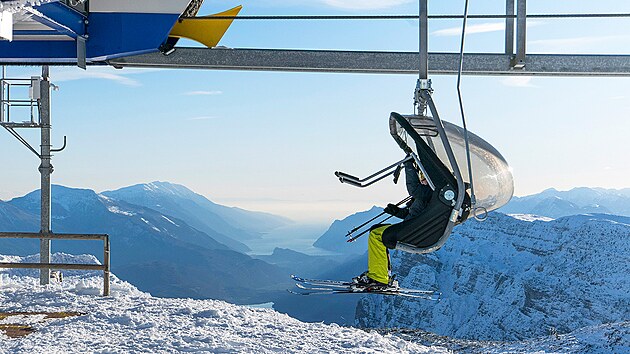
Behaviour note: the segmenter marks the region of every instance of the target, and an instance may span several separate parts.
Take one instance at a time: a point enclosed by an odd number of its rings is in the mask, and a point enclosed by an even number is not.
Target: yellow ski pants
[[[392,225],[383,225],[370,231],[368,242],[368,277],[374,280],[385,284],[389,284],[389,256],[388,251],[382,241],[382,235],[385,229]]]

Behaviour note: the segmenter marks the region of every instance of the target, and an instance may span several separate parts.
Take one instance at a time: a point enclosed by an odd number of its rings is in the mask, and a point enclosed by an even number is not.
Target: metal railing
[[[60,234],[52,233],[48,234],[36,233],[0,232],[0,238],[44,239],[49,240],[103,240],[104,244],[103,261],[103,265],[95,264],[78,264],[56,263],[10,263],[0,262],[0,269],[5,268],[38,269],[57,269],[80,270],[102,270],[104,279],[103,288],[103,296],[110,296],[110,247],[109,236],[106,234]]]
[[[39,87],[35,78],[26,79],[10,78],[4,78],[4,71],[0,80],[0,123],[19,125],[34,125],[38,123],[37,115],[38,105],[37,100]],[[14,107],[28,108],[29,110],[30,122],[15,122],[11,120],[11,112]],[[30,98],[15,99],[10,92],[15,91],[19,93],[19,96],[24,96],[23,92],[19,92],[21,90],[28,90]]]

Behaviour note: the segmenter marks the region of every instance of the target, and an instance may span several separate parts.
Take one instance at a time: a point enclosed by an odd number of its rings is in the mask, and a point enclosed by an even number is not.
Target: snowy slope
[[[84,353],[88,352],[129,353],[221,352],[228,353],[445,353],[451,351],[462,353],[624,353],[630,352],[630,321],[583,328],[568,334],[548,335],[521,342],[489,342],[453,339],[421,331],[398,329],[370,331],[319,323],[304,323],[269,309],[243,307],[214,300],[166,299],[153,297],[112,275],[112,296],[105,298],[101,296],[102,278],[98,272],[66,271],[63,283],[54,283],[45,287],[39,287],[35,270],[0,270],[0,313],[15,312],[78,312],[82,315],[58,319],[45,319],[43,315],[26,315],[10,316],[0,320],[0,325],[12,324],[29,325],[37,331],[23,337],[9,338],[0,330],[0,353]],[[97,263],[96,258],[88,255],[74,256],[63,254],[53,254],[53,261],[71,263]],[[35,261],[37,257],[0,256],[0,262]]]
[[[0,274],[0,312],[75,311],[85,315],[60,319],[42,319],[42,316],[12,316],[0,320],[0,324],[12,323],[29,324],[37,331],[21,338],[9,338],[0,333],[0,353],[30,353],[34,352],[57,353],[111,352],[124,353],[150,352],[155,353],[192,352],[204,351],[234,353],[437,353],[448,352],[442,348],[415,344],[395,337],[356,329],[318,323],[304,323],[269,309],[248,308],[213,300],[171,299],[155,298],[112,276],[112,296],[105,298],[97,295],[102,285],[102,278],[94,272],[81,275],[66,276],[63,282],[43,287],[38,286],[36,277],[18,276],[12,271],[2,270]],[[7,257],[0,256],[0,261],[8,261]],[[91,258],[85,255],[81,261]]]
[[[490,341],[480,341],[457,339],[436,335],[432,333],[420,330],[404,329],[379,329],[378,332],[384,334],[391,334],[416,343],[444,347],[456,353],[477,353],[481,354],[504,353],[575,353],[591,354],[630,353],[630,321],[582,328],[567,334],[556,334],[552,333],[530,340],[510,342]]]
[[[417,328],[452,337],[482,340],[517,340],[542,336],[554,327],[561,335],[585,327],[630,320],[630,218],[610,215],[583,215],[566,217],[551,221],[524,221],[525,217],[514,218],[498,213],[491,213],[486,222],[468,221],[458,227],[442,249],[432,254],[422,255],[394,252],[392,262],[402,286],[417,288],[439,288],[445,295],[439,304],[375,296],[362,298],[357,308],[357,325],[369,327],[396,327]]]

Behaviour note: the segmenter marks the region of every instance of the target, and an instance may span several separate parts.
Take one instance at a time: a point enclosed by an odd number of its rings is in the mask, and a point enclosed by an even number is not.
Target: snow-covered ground
[[[5,0],[0,2],[0,10],[14,11],[18,11],[23,8],[46,3],[53,1],[51,0]]]
[[[125,353],[142,352],[163,353],[204,351],[228,353],[405,353],[448,352],[445,348],[420,345],[396,337],[357,329],[319,323],[305,323],[269,309],[243,307],[213,300],[170,299],[153,297],[112,276],[111,297],[99,296],[102,288],[102,275],[98,272],[64,272],[64,282],[42,287],[38,285],[37,272],[30,270],[1,270],[0,275],[0,312],[79,312],[85,315],[60,319],[43,319],[43,315],[25,316],[8,316],[0,324],[14,323],[31,325],[36,331],[24,337],[10,338],[0,332],[0,353],[43,353],[92,352]],[[53,262],[69,262],[73,256],[54,254]],[[0,262],[33,261],[16,257],[0,256]],[[92,256],[81,256],[76,262],[96,261]]]
[[[102,298],[102,275],[98,272],[65,271],[63,283],[55,282],[45,287],[39,286],[37,272],[33,270],[0,270],[0,354],[9,353],[168,353],[191,352],[248,353],[445,353],[454,351],[460,353],[630,353],[630,321],[582,328],[569,334],[549,335],[525,341],[506,342],[453,339],[418,330],[384,329],[366,331],[359,329],[319,323],[304,323],[270,309],[239,306],[216,300],[171,299],[153,297],[112,275],[111,296]],[[1,329],[6,324],[29,325],[36,331],[22,337],[10,338]],[[93,263],[98,261],[92,256],[74,256],[63,254],[53,254],[53,263]],[[0,255],[0,262],[37,262],[37,256],[23,257]],[[47,318],[42,312],[73,312],[82,315],[63,318]],[[6,313],[34,313],[5,316]]]

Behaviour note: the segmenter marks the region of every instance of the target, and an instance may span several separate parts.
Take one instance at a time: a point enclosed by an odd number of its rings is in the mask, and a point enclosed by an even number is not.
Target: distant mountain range
[[[552,218],[589,213],[603,213],[627,216],[630,216],[630,188],[618,190],[613,189],[591,188],[582,187],[572,189],[568,191],[559,191],[552,188],[537,194],[523,197],[513,197],[511,201],[498,211],[508,214],[516,213],[541,215]]]
[[[257,260],[234,250],[246,248],[238,241],[231,238],[256,237],[256,232],[263,232],[289,221],[280,217],[217,205],[181,186],[165,183],[153,183],[100,194],[90,190],[52,186],[52,231],[62,233],[105,233],[110,234],[112,270],[122,278],[129,281],[143,290],[159,296],[225,299],[235,303],[266,301],[271,293],[283,291],[288,282],[286,272],[261,260]],[[39,232],[40,191],[35,191],[23,197],[0,203],[0,231]],[[102,244],[92,241],[53,241],[53,251],[94,254],[101,259]],[[2,239],[0,243],[0,253],[24,255],[39,253],[38,240]],[[147,205],[154,203],[159,210],[125,201],[134,201]],[[231,227],[233,219],[240,219],[239,227]],[[216,222],[220,231],[213,229],[214,223],[208,220]]]
[[[173,216],[183,220],[189,225],[207,234],[216,240],[239,252],[246,252],[251,249],[241,242],[260,237],[260,233],[291,223],[288,219],[267,213],[247,211],[239,208],[222,206],[213,202],[181,185],[164,182],[153,182],[145,184],[141,184],[101,193],[103,195],[118,200],[152,209],[164,214]]]

